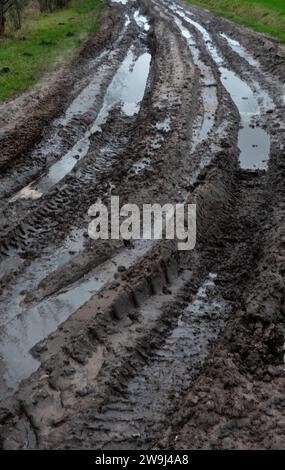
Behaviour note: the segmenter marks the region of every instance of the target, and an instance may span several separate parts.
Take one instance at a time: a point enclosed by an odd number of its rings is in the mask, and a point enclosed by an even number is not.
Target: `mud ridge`
[[[284,93],[278,43],[222,20],[201,9],[166,0],[143,0],[109,7],[102,21],[103,30],[82,48],[82,60],[89,71],[82,82],[76,74],[62,114],[49,126],[49,136],[38,143],[43,152],[36,165],[10,167],[3,179],[0,221],[0,322],[1,326],[0,345],[0,440],[2,449],[179,449],[282,448],[284,431],[283,369],[284,343],[284,125]],[[108,205],[112,194],[120,197],[121,204],[188,203],[197,205],[197,243],[194,251],[180,252],[176,241],[93,241],[88,237],[89,207],[100,199]],[[26,145],[33,163],[35,150],[31,143]],[[275,52],[270,56],[263,53],[269,43]],[[106,26],[114,21],[112,33]]]

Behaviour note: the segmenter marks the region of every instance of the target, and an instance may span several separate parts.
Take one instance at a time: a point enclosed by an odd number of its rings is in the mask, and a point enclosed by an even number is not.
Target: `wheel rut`
[[[43,140],[29,145],[26,159],[17,158],[15,166],[8,163],[1,177],[0,234],[0,371],[0,401],[1,446],[5,449],[91,449],[212,448],[242,448],[249,435],[250,422],[243,423],[247,392],[252,391],[257,414],[257,396],[265,392],[260,407],[263,432],[272,428],[263,411],[270,390],[269,375],[279,394],[282,384],[281,369],[284,340],[284,242],[284,130],[284,103],[277,58],[262,57],[263,44],[258,36],[202,10],[177,1],[140,0],[114,3],[106,9],[116,25],[113,33],[107,34],[108,14],[102,20],[102,28],[84,50],[84,75],[72,64],[75,78],[63,111],[47,124]],[[197,205],[197,241],[195,250],[180,252],[176,240],[139,241],[126,243],[121,240],[93,241],[88,236],[89,208],[99,200],[108,204],[112,195],[120,196],[121,203],[142,204],[190,203]],[[254,424],[254,435],[249,438],[251,446],[274,448],[280,441],[262,437]],[[284,417],[278,400],[270,405],[282,421]],[[278,424],[277,436],[282,436],[282,424]]]

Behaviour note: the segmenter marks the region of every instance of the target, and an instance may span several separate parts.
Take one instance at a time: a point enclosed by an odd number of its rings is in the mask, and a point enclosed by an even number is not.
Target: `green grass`
[[[26,91],[39,81],[45,72],[52,70],[60,62],[70,60],[81,44],[96,30],[99,16],[105,4],[105,0],[73,0],[67,7],[48,14],[41,14],[34,8],[27,11],[23,19],[23,26],[20,31],[7,33],[6,37],[0,40],[0,102],[8,100]],[[9,72],[2,72],[5,67],[9,68]]]
[[[216,14],[227,18],[240,24],[250,27],[255,30],[272,36],[285,43],[285,0],[186,0],[188,3],[206,8]]]

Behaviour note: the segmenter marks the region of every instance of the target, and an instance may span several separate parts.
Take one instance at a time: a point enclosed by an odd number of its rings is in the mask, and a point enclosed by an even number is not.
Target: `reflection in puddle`
[[[265,110],[273,107],[273,103],[267,93],[260,89],[258,83],[252,83],[254,90],[234,72],[225,66],[224,60],[213,43],[210,35],[206,29],[197,22],[191,19],[186,13],[181,11],[172,4],[169,8],[198,30],[202,34],[205,45],[218,67],[221,74],[221,80],[223,85],[230,95],[239,111],[241,120],[241,129],[239,133],[238,143],[240,151],[240,168],[253,170],[258,169],[266,170],[270,153],[270,136],[265,130],[260,127],[255,127],[253,118],[258,119],[261,115],[261,106]]]
[[[10,203],[20,198],[27,198],[36,193],[38,197],[47,191],[61,180],[75,167],[76,163],[87,155],[90,147],[90,139],[93,134],[101,131],[101,127],[106,121],[110,112],[116,106],[120,106],[122,111],[125,115],[130,117],[139,112],[140,107],[140,103],[144,95],[150,68],[151,56],[148,52],[143,53],[137,58],[134,53],[132,46],[128,52],[124,60],[120,66],[107,90],[102,107],[96,119],[91,128],[85,133],[84,137],[77,142],[70,151],[69,151],[49,169],[47,175],[19,191],[10,201]]]
[[[220,35],[227,41],[230,46],[234,51],[235,52],[243,58],[251,65],[255,67],[259,67],[260,66],[259,62],[252,57],[237,40],[234,40],[226,35],[225,33],[221,33]]]
[[[252,128],[248,125],[245,125],[245,127],[239,131],[238,144],[241,152],[240,157],[240,164],[241,168],[246,169],[267,169],[267,163],[268,157],[270,153],[270,135],[260,128]]]
[[[208,137],[214,125],[215,121],[215,113],[218,104],[216,90],[216,85],[215,87],[203,88],[201,92],[204,109],[204,114],[203,123],[198,135],[198,139],[196,141],[197,144],[206,140]],[[195,144],[194,147],[195,149]]]
[[[111,0],[112,3],[122,3],[120,4],[126,5],[128,2],[128,0]]]
[[[172,357],[178,356],[176,360],[180,360],[180,356],[179,352],[184,341],[192,340],[192,347],[188,353],[197,356],[198,361],[202,361],[204,354],[207,355],[209,345],[212,340],[217,337],[220,330],[224,324],[227,308],[226,302],[222,299],[218,299],[213,295],[216,287],[215,282],[217,275],[211,272],[205,281],[200,287],[196,295],[186,309],[182,316],[179,318],[177,327],[173,330],[172,334],[168,338],[165,350],[172,348]]]
[[[118,270],[118,266],[123,266],[127,269],[132,265],[149,250],[153,243],[152,241],[139,241],[135,243],[135,249],[124,250],[113,258],[96,268],[91,277],[78,284],[74,285],[64,292],[44,300],[35,306],[26,310],[21,303],[21,297],[14,297],[11,301],[13,308],[9,308],[9,315],[1,317],[0,368],[0,372],[2,379],[0,385],[0,400],[8,395],[16,388],[20,381],[27,377],[39,367],[39,362],[31,355],[30,350],[38,343],[44,339],[51,333],[71,315],[89,300],[113,279]],[[8,310],[6,304],[4,312]]]
[[[62,116],[54,120],[50,129],[39,144],[32,150],[30,160],[36,162],[44,157],[45,162],[49,162],[52,157],[53,162],[58,159],[67,152],[67,148],[70,149],[76,141],[83,137],[86,130],[96,117],[98,110],[98,105],[103,94],[102,90],[109,81],[114,72],[114,64],[119,64],[121,59],[121,44],[124,38],[130,23],[129,17],[125,14],[125,24],[114,42],[112,50],[107,49],[97,56],[88,61],[86,73],[87,84],[74,99],[67,108]],[[28,164],[26,168],[13,169],[13,178],[12,181],[9,174],[1,181],[5,184],[1,185],[0,192],[5,188],[4,194],[12,192],[14,187],[14,181],[19,177],[25,181],[30,181],[31,175],[31,168]],[[78,118],[83,115],[82,125],[78,125]],[[10,203],[19,198],[17,193],[16,197],[10,198]],[[32,184],[35,185],[37,179],[35,178]]]

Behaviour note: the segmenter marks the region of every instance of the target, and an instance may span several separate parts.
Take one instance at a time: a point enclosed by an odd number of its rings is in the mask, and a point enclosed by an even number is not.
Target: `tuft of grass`
[[[206,8],[218,15],[231,20],[237,23],[251,28],[259,32],[267,34],[276,38],[281,42],[285,42],[285,0],[186,0],[188,3]]]
[[[74,0],[66,7],[47,14],[42,14],[35,8],[27,10],[23,18],[23,26],[21,30],[10,33],[0,41],[0,102],[8,100],[26,91],[39,81],[45,72],[52,70],[59,61],[69,61],[79,47],[90,35],[96,31],[99,17],[105,4],[105,0]]]

